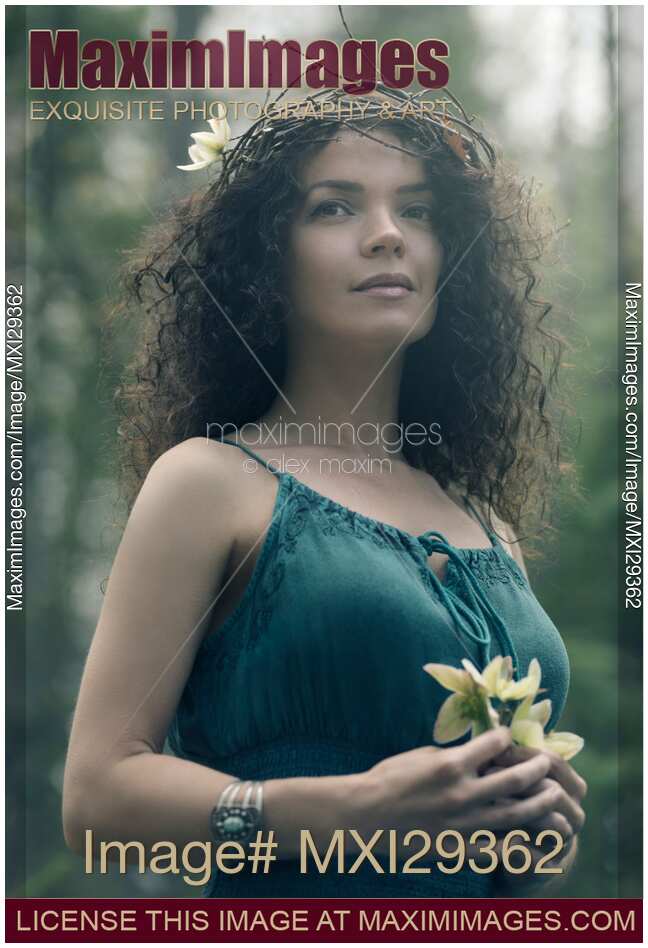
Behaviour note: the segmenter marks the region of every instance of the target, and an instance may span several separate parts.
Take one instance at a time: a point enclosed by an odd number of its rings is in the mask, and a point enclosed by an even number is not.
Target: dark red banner
[[[7,899],[6,904],[6,942],[137,942],[144,940],[179,942],[266,942],[339,942],[419,942],[441,941],[474,942],[642,942],[642,899],[500,899],[496,900],[394,899],[228,899]]]

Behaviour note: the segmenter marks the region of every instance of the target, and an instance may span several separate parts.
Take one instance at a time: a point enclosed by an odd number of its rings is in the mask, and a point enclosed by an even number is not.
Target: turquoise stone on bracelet
[[[230,816],[225,819],[223,823],[223,831],[228,834],[240,832],[244,827],[244,820],[238,816]]]
[[[258,827],[261,812],[254,806],[243,806],[235,804],[215,808],[211,816],[211,828],[214,839],[218,841],[247,841],[253,834]]]

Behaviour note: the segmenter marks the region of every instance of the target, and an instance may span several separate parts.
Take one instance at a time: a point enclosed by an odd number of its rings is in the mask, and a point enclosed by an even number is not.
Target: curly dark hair
[[[479,162],[464,139],[451,139],[412,116],[378,123],[420,157],[437,199],[436,228],[444,253],[437,315],[432,329],[406,350],[399,402],[399,422],[440,423],[442,445],[402,446],[407,462],[432,474],[443,488],[457,486],[519,532],[531,523],[544,522],[560,465],[559,402],[553,398],[564,340],[545,324],[553,306],[536,294],[541,261],[556,229],[550,212],[538,203],[536,193],[500,158]],[[245,137],[214,183],[173,206],[127,256],[123,279],[125,294],[112,312],[112,325],[130,315],[139,322],[139,341],[117,392],[120,481],[128,510],[153,462],[166,450],[188,438],[206,433],[207,424],[241,426],[265,414],[276,395],[275,388],[241,340],[241,335],[278,386],[282,386],[286,361],[285,318],[289,303],[282,290],[282,264],[291,218],[299,198],[298,172],[300,164],[334,137],[344,121],[306,118],[299,121],[275,120],[258,135]],[[367,119],[351,123],[362,134],[370,134],[377,123]]]

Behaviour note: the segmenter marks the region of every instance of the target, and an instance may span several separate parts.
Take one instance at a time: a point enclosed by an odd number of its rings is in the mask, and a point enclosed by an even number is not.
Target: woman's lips
[[[376,297],[390,299],[395,299],[402,298],[411,293],[412,291],[406,287],[401,285],[377,285],[361,290],[354,291],[366,295]]]

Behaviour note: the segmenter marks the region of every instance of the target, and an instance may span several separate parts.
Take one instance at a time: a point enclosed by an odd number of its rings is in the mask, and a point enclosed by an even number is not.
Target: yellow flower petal
[[[584,746],[584,741],[582,737],[570,732],[550,732],[545,738],[545,745],[546,749],[556,754],[565,760],[569,760],[582,750]]]
[[[528,697],[520,702],[513,715],[512,721],[518,721],[527,720],[532,701],[532,697]]]
[[[511,734],[514,742],[520,745],[533,748],[542,749],[545,741],[543,729],[538,722],[526,719],[511,722]]]
[[[533,658],[530,662],[527,675],[535,684],[535,691],[537,692],[540,686],[541,678],[541,667],[537,658]]]
[[[544,728],[547,724],[551,716],[552,705],[551,700],[545,699],[531,705],[528,715],[529,719],[536,721]]]
[[[533,704],[533,696],[528,696],[519,704],[514,713],[512,721],[530,720],[537,722],[544,728],[550,719],[552,706],[551,702],[548,698]]]
[[[444,702],[439,711],[435,724],[433,736],[436,743],[447,743],[463,736],[472,726],[471,718],[466,715],[465,701],[462,695],[453,694]]]
[[[481,676],[488,690],[489,696],[494,697],[498,696],[498,687],[502,678],[505,678],[505,658],[501,655],[494,657],[482,672]]]
[[[429,663],[423,666],[423,670],[429,674],[442,685],[445,689],[464,695],[470,694],[472,690],[471,680],[468,673],[452,666],[436,663]]]
[[[541,669],[538,660],[534,658],[530,662],[527,676],[516,682],[511,682],[505,685],[501,690],[500,698],[503,700],[520,700],[530,696],[534,697],[538,692],[541,679]]]
[[[462,664],[474,682],[481,688],[486,688],[486,685],[482,675],[470,660],[466,659],[462,659]]]

